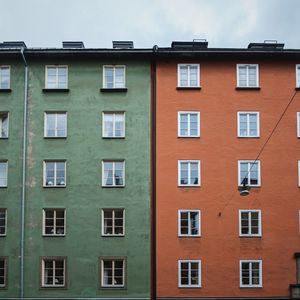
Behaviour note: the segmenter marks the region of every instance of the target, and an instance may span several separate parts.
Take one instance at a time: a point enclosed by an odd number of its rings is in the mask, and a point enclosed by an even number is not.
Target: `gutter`
[[[24,299],[24,246],[25,242],[24,238],[25,234],[25,208],[26,186],[26,161],[27,129],[27,114],[28,92],[28,67],[27,62],[24,55],[24,48],[21,48],[21,53],[22,59],[24,63],[25,68],[24,73],[25,71],[24,78],[24,102],[23,125],[23,134],[22,157],[22,181],[21,204],[21,211],[20,228],[21,232],[20,245],[20,299]]]

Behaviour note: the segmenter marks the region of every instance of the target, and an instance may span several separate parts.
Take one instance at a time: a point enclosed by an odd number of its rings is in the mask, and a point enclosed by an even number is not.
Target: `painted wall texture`
[[[25,249],[25,297],[86,298],[90,297],[149,298],[150,294],[150,63],[143,61],[105,60],[29,60],[28,145],[27,167]],[[1,159],[6,157],[12,162],[9,166],[9,188],[0,190],[1,206],[8,206],[8,237],[0,238],[1,248],[0,255],[9,255],[9,276],[8,289],[0,292],[0,297],[16,297],[19,293],[18,287],[19,223],[20,173],[20,145],[22,102],[23,67],[16,69],[12,66],[12,94],[7,96],[0,94],[1,110],[12,110],[10,137],[8,141],[0,141]],[[100,274],[99,257],[126,257],[126,287],[122,289],[100,289]],[[47,256],[67,256],[66,279],[66,288],[41,288],[41,258]],[[101,237],[101,210],[105,208],[125,208],[125,237]],[[105,64],[119,64],[126,65],[126,82],[127,92],[115,93],[104,93],[99,90],[102,86],[102,71]],[[49,208],[66,208],[66,235],[59,237],[46,237],[42,235],[42,210]],[[101,183],[101,162],[105,160],[125,159],[125,188],[102,188]],[[53,64],[68,65],[68,93],[56,92],[47,93],[42,91],[45,86],[45,66]],[[44,115],[45,111],[66,111],[68,116],[67,131],[67,139],[44,139]],[[125,112],[126,136],[122,139],[102,139],[102,111]],[[66,160],[66,188],[51,188],[43,187],[43,160]]]
[[[198,60],[188,61],[171,59],[157,62],[157,181],[157,293],[159,298],[170,297],[186,298],[195,297],[289,297],[289,284],[296,283],[296,264],[294,253],[298,251],[300,246],[299,225],[299,208],[298,165],[300,146],[297,136],[297,118],[296,113],[300,111],[300,94],[296,95],[278,127],[259,158],[261,165],[261,187],[251,189],[249,197],[240,197],[238,190],[238,160],[254,160],[276,124],[295,91],[295,61],[238,59],[226,60]],[[202,260],[202,288],[178,288],[178,260],[190,259]],[[201,209],[201,237],[178,237],[178,209]],[[239,237],[239,209],[261,209],[262,219],[262,237]],[[239,260],[262,260],[262,288],[240,288]],[[177,115],[179,111],[199,111],[201,115],[201,138],[178,138]],[[177,90],[177,63],[200,63],[200,80],[201,90]],[[201,160],[201,187],[178,187],[178,160]],[[239,111],[260,111],[260,138],[237,138],[237,115]],[[259,64],[259,80],[260,90],[236,90],[236,63]]]

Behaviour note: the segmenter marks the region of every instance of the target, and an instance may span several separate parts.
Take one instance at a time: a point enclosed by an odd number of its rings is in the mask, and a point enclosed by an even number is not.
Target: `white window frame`
[[[7,209],[5,208],[0,208],[0,213],[1,211],[4,212],[4,222],[5,220],[4,225],[4,233],[1,234],[0,232],[0,236],[6,236],[7,232]]]
[[[243,288],[258,288],[263,286],[262,283],[262,260],[240,260],[240,287]],[[251,283],[252,279],[252,275],[250,278],[250,274],[252,273],[252,264],[250,263],[259,263],[259,284],[253,284]],[[249,285],[246,285],[242,283],[242,263],[249,263],[249,281],[250,281]]]
[[[101,257],[100,260],[101,281],[100,284],[101,288],[124,288],[126,285],[126,258],[122,257]],[[115,284],[114,280],[115,266],[114,268],[115,262],[116,261],[122,261],[123,263],[123,284]],[[112,263],[112,284],[105,284],[104,281],[104,261],[111,261]]]
[[[102,112],[102,137],[105,138],[112,138],[116,139],[121,138],[125,138],[125,123],[126,116],[125,112]],[[104,120],[105,115],[113,115],[113,136],[111,136],[105,135],[105,118]],[[116,136],[115,131],[115,119],[116,115],[123,115],[123,132],[124,134],[121,136]]]
[[[1,161],[0,159],[0,164],[5,164],[6,166],[6,177],[3,178],[6,180],[6,185],[0,185],[0,188],[6,188],[8,185],[8,161]]]
[[[181,237],[200,237],[201,235],[201,211],[196,209],[186,209],[182,210],[178,210],[178,236]],[[191,231],[191,222],[190,213],[198,213],[198,234],[192,234]],[[182,234],[181,231],[181,213],[188,213],[188,234]]]
[[[43,211],[43,229],[42,227],[43,236],[56,236],[60,237],[61,236],[65,236],[66,234],[66,209],[64,208],[44,208]],[[57,211],[63,211],[64,213],[64,233],[62,234],[58,234],[56,233],[57,221],[57,216],[56,218]],[[54,230],[53,233],[49,234],[46,233],[46,211],[53,211],[54,213],[53,222],[53,226]]]
[[[259,112],[249,111],[241,111],[237,112],[237,133],[238,137],[243,138],[255,138],[260,137],[260,114]],[[240,135],[240,117],[242,114],[246,114],[247,116],[247,135]],[[250,115],[252,114],[256,114],[257,120],[257,134],[255,135],[250,135]]]
[[[67,112],[65,111],[57,111],[53,112],[49,111],[45,111],[47,112],[44,112],[44,137],[47,138],[66,138],[67,136]],[[66,122],[65,131],[65,135],[63,136],[58,136],[57,133],[57,115],[65,115],[65,124]],[[48,136],[47,129],[48,119],[48,115],[52,114],[50,115],[56,115],[55,118],[55,136]]]
[[[179,111],[178,114],[178,137],[191,138],[196,137],[200,137],[200,112],[198,111]],[[187,114],[188,116],[188,134],[186,135],[181,135],[181,115],[183,114]],[[197,131],[198,131],[197,135],[191,135],[190,129],[191,131],[190,124],[190,115],[192,114],[196,114],[197,116]]]
[[[68,89],[68,65],[46,65],[45,68],[45,88],[48,89]],[[66,86],[64,87],[58,87],[58,69],[60,68],[66,68]],[[56,68],[56,78],[55,87],[48,87],[48,68]]]
[[[123,208],[103,208],[105,209],[101,209],[101,223],[102,231],[101,229],[102,236],[110,237],[117,236],[125,236],[125,209]],[[118,210],[119,210],[123,212],[123,233],[121,234],[116,234],[115,231],[115,211]],[[105,211],[112,211],[112,229],[113,233],[111,234],[105,234],[104,230],[105,226],[104,221],[104,215]]]
[[[4,90],[6,89],[10,89],[11,85],[11,69],[10,65],[0,65],[0,89],[4,89]],[[6,87],[4,88],[1,86],[2,73],[2,69],[5,69],[3,68],[8,68],[9,70],[9,83],[7,88]]]
[[[201,260],[178,260],[178,287],[181,288],[200,288],[202,287],[202,283],[201,264]],[[181,263],[189,263],[189,269],[188,271],[189,275],[188,280],[189,278],[189,284],[185,285],[186,284],[181,284]],[[190,263],[198,263],[198,284],[191,284],[191,270]]]
[[[56,188],[61,188],[66,187],[67,182],[66,165],[66,160],[44,160],[43,163],[43,187],[51,188],[55,187]],[[57,163],[64,163],[64,168],[65,180],[63,185],[56,185],[56,180],[57,174],[56,176]],[[46,182],[47,177],[46,176],[46,164],[48,163],[55,163],[54,172],[54,180],[53,185],[47,185]]]
[[[300,112],[297,112],[297,137],[300,138]]]
[[[300,88],[300,64],[296,64],[296,88]]]
[[[300,160],[298,160],[298,185],[300,188]]]
[[[44,257],[42,258],[41,283],[41,287],[46,288],[61,288],[66,287],[66,257]],[[55,265],[56,261],[63,261],[63,284],[56,284],[55,279]],[[48,261],[52,261],[53,279],[53,284],[46,284],[45,281],[45,262]]]
[[[201,186],[201,161],[199,160],[178,160],[178,186],[183,187],[194,187]],[[190,163],[198,163],[198,183],[196,184],[191,184],[190,181]],[[181,184],[181,163],[189,163],[188,166],[188,184]]]
[[[237,87],[242,88],[258,88],[259,86],[259,64],[238,64],[236,65],[237,73]],[[246,79],[247,83],[246,86],[242,86],[240,85],[239,74],[239,67],[247,67],[247,73],[246,71],[247,81]],[[248,67],[253,67],[255,66],[256,68],[256,85],[254,86],[249,86],[249,74]]]
[[[259,209],[240,209],[239,212],[239,236],[242,237],[261,237],[262,235],[262,227],[261,214],[261,210]],[[243,234],[242,231],[242,213],[248,213],[248,226],[250,231],[251,232],[247,234]],[[258,233],[256,234],[252,233],[252,227],[251,223],[252,219],[252,213],[258,213]]]
[[[261,185],[261,169],[260,160],[238,160],[238,186],[243,186],[243,184],[241,183],[240,170],[241,169],[240,167],[241,163],[246,163],[251,164],[255,162],[256,164],[257,162],[258,170],[258,183],[256,184],[250,184],[249,178],[250,172],[249,174],[249,169],[248,167],[248,172],[247,174],[249,183],[245,185],[247,186],[256,187],[260,187]]]
[[[1,119],[0,121],[0,139],[7,139],[9,136],[9,112],[2,111],[0,112],[0,116],[6,114],[7,114],[7,137],[2,136],[2,129],[3,123]]]
[[[103,71],[102,85],[104,89],[126,89],[126,65],[103,65]],[[116,79],[115,73],[115,69],[117,68],[123,68],[124,70],[124,86],[122,87],[115,87],[115,77]],[[114,87],[110,88],[106,86],[105,73],[105,68],[113,68],[113,86]]]
[[[102,187],[114,188],[123,187],[125,186],[125,160],[102,160]],[[115,169],[115,163],[123,163],[123,184],[121,185],[116,185],[115,183],[115,179],[113,179],[113,184],[111,185],[107,185],[105,184],[104,175],[105,170],[104,169],[104,163],[107,163],[105,162],[112,163],[113,163],[113,173]]]
[[[0,284],[0,289],[5,289],[7,286],[7,272],[8,258],[3,256],[0,256],[0,260],[3,260],[4,262],[4,284]]]
[[[177,86],[181,88],[200,88],[200,64],[178,64],[177,69]],[[186,66],[188,67],[188,85],[186,86],[181,86],[180,81],[181,76],[180,69],[181,66]],[[197,85],[195,86],[191,86],[190,83],[190,67],[192,66],[196,66],[197,68]]]

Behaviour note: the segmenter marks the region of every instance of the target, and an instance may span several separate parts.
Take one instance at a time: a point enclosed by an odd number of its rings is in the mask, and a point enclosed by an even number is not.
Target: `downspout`
[[[24,247],[25,239],[24,241],[25,233],[25,208],[26,186],[26,163],[27,129],[27,113],[28,91],[28,67],[27,62],[24,55],[24,48],[21,48],[21,53],[22,59],[24,63],[25,68],[24,91],[24,102],[23,125],[23,135],[22,158],[22,181],[21,204],[21,218],[20,227],[21,231],[20,248],[20,299],[24,299]]]
[[[156,53],[159,48],[155,45],[153,48],[153,57],[151,65],[151,81],[152,85],[151,96],[151,140],[152,147],[151,152],[152,152],[151,163],[152,182],[152,186],[151,217],[152,215],[151,222],[151,254],[152,252],[151,259],[151,300],[156,300],[157,295],[156,280]]]

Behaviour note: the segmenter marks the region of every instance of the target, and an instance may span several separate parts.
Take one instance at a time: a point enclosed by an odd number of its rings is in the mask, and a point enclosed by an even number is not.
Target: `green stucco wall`
[[[25,248],[25,297],[87,298],[100,297],[119,297],[134,298],[150,296],[150,63],[139,61],[103,61],[97,60],[77,61],[49,61],[29,61],[28,145],[27,170]],[[1,141],[0,154],[3,159],[9,150],[8,159],[14,162],[8,166],[14,168],[16,174],[12,175],[14,182],[9,178],[9,188],[0,192],[5,204],[12,205],[11,209],[16,211],[16,224],[9,218],[9,225],[15,229],[9,228],[7,237],[0,238],[1,252],[8,256],[17,255],[19,250],[18,223],[20,191],[19,181],[21,172],[19,159],[21,152],[21,117],[11,129],[8,148],[1,147],[6,141]],[[99,289],[100,276],[99,275],[99,256],[123,256],[127,257],[126,289]],[[67,287],[63,289],[40,289],[41,256],[67,256]],[[100,214],[102,208],[124,208],[126,216],[125,237],[101,237],[101,223]],[[125,188],[101,188],[101,163],[102,159],[124,159],[126,163],[125,170]],[[66,208],[66,237],[42,237],[42,208]],[[99,91],[102,86],[102,67],[106,64],[119,64],[126,65],[126,82],[127,92],[115,93],[104,93]],[[43,159],[65,159],[67,167],[66,180],[67,184],[66,188],[43,188]],[[126,111],[126,139],[102,139],[102,111]],[[44,139],[44,111],[68,111],[68,135],[66,139]],[[45,93],[41,90],[45,87],[45,67],[49,64],[59,64],[68,65],[68,93],[58,92]],[[0,296],[17,296],[18,275],[17,262],[9,258],[9,283],[7,292],[0,291]],[[0,94],[0,102],[21,115],[23,94],[21,90],[19,97],[13,97],[14,93],[7,99]],[[18,90],[23,83],[19,74]],[[10,103],[12,97],[15,103]]]

